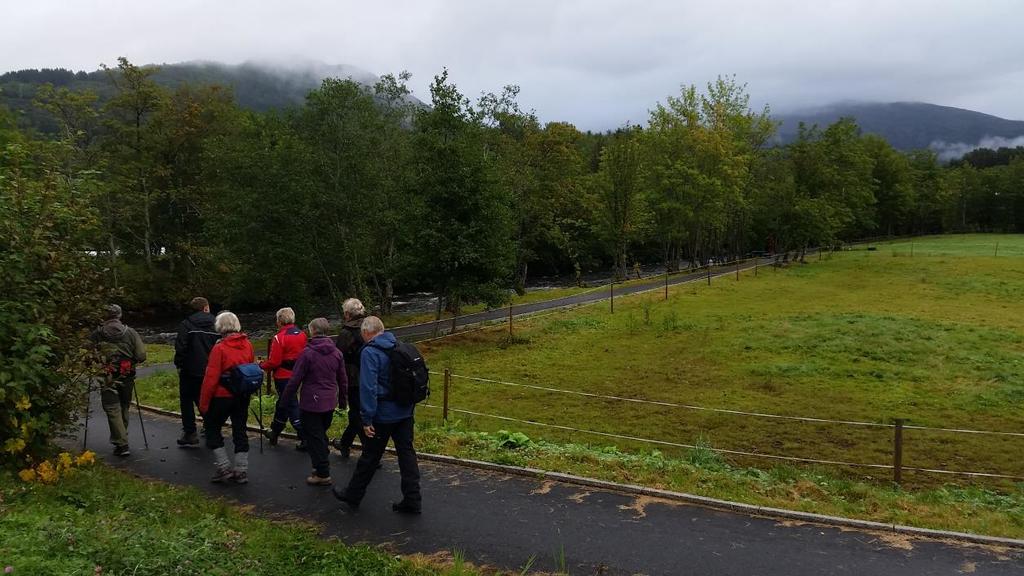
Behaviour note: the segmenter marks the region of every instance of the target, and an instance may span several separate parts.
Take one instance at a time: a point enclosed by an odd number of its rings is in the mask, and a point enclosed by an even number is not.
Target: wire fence
[[[691,450],[702,449],[725,455],[758,459],[842,467],[871,469],[891,471],[895,482],[900,483],[904,471],[932,474],[1019,481],[1024,481],[1024,476],[1003,473],[906,466],[903,462],[903,430],[1023,438],[1024,434],[1019,432],[910,425],[900,418],[893,423],[778,414],[703,406],[674,402],[605,394],[456,374],[446,371],[430,373],[444,378],[442,405],[426,404],[425,406],[441,410],[443,419],[447,421],[450,413],[491,419],[506,422],[618,440]],[[822,458],[815,458],[695,445],[682,442],[588,429],[564,424],[531,420],[455,407],[451,405],[453,379],[483,384],[494,387],[511,387],[614,402],[721,414],[733,417],[752,418],[893,430],[893,464],[857,462]]]

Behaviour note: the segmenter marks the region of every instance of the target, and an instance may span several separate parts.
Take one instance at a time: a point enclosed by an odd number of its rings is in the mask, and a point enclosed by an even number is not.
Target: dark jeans
[[[196,409],[199,403],[203,376],[192,376],[179,372],[179,386],[180,408],[183,432],[186,434],[196,433],[197,429],[196,424]]]
[[[286,404],[280,400],[288,382],[287,378],[280,380],[274,379],[277,395],[277,400],[275,406],[274,418],[271,424],[271,430],[279,433],[284,430],[286,423],[290,422],[300,440],[302,439],[302,427],[297,395],[292,397],[291,401]]]
[[[357,383],[355,387],[356,393],[348,393],[348,423],[339,440],[340,448],[348,450],[351,447],[356,436],[358,436],[362,446],[366,446],[368,440],[363,432],[361,416],[359,411],[360,403]]]
[[[401,478],[402,504],[409,508],[419,509],[421,505],[420,478],[416,454],[413,444],[414,418],[409,418],[395,423],[374,423],[375,436],[367,440],[345,493],[350,501],[357,504],[361,501],[383,455],[389,439],[393,440],[398,459]]]
[[[234,446],[234,453],[248,452],[249,445],[246,426],[251,396],[229,398],[213,397],[204,419],[206,441],[208,449],[216,449],[224,446],[224,441],[221,430],[226,421],[230,418],[232,427],[232,438]]]
[[[306,444],[315,475],[322,478],[330,478],[329,452],[327,433],[333,418],[333,410],[325,412],[312,412],[301,410],[300,414],[302,427],[302,437]]]

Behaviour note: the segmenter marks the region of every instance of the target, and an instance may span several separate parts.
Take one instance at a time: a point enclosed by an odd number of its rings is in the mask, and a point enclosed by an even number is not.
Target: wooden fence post
[[[906,420],[899,418],[895,419],[893,461],[893,481],[897,486],[901,484],[902,480],[903,441],[903,427]]]
[[[669,299],[669,271],[666,266],[665,280],[664,293],[664,297],[666,301]]]
[[[444,371],[443,398],[443,421],[447,424],[449,409],[449,401],[451,378],[451,370],[447,367]]]
[[[609,291],[610,309],[610,313],[614,314],[614,277],[609,284]]]

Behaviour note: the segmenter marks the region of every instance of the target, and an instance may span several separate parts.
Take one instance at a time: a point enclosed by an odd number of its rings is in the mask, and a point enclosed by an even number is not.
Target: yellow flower
[[[15,404],[15,408],[22,411],[28,410],[31,406],[31,402],[27,396],[22,396]]]
[[[32,482],[36,479],[36,473],[34,469],[30,468],[21,470],[18,474],[21,480],[27,483]]]
[[[23,451],[26,445],[24,439],[18,438],[10,438],[4,443],[3,447],[3,451],[12,454],[17,454]]]
[[[92,465],[95,461],[95,453],[87,450],[77,457],[76,462],[77,466]]]
[[[59,474],[52,464],[48,461],[44,461],[36,469],[40,482],[47,484],[55,484],[59,478]]]
[[[59,472],[63,472],[72,468],[74,463],[71,455],[67,452],[63,452],[59,454],[57,462],[57,468]]]

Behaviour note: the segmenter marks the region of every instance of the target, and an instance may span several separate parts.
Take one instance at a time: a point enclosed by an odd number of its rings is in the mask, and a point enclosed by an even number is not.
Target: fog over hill
[[[183,83],[202,85],[216,84],[231,87],[240,106],[258,111],[285,108],[301,104],[309,92],[319,86],[325,78],[349,78],[371,87],[379,76],[358,67],[346,65],[330,65],[310,60],[291,60],[286,61],[251,61],[236,65],[202,61],[155,65],[160,69],[153,77],[158,84],[172,89]],[[74,90],[94,90],[102,101],[114,93],[106,71],[76,72],[57,68],[37,70],[33,69],[8,72],[0,75],[0,103],[16,112],[23,127],[33,127],[44,132],[53,132],[56,128],[49,115],[32,107],[32,101],[38,86],[48,82],[57,87],[64,87]]]
[[[781,123],[775,143],[789,143],[797,137],[799,122],[824,128],[843,117],[853,117],[864,132],[882,136],[899,150],[931,148],[944,160],[957,158],[976,148],[1016,147],[1024,144],[1024,121],[1009,120],[971,110],[918,102],[871,103],[845,102],[825,106],[775,114],[775,119]],[[251,61],[235,65],[206,61],[198,61],[158,65],[159,71],[153,76],[157,83],[172,89],[183,83],[198,84],[217,84],[231,87],[239,104],[252,110],[263,111],[300,105],[310,90],[317,88],[325,78],[350,78],[366,85],[373,85],[379,77],[364,69],[349,65],[331,65],[312,60],[293,59],[272,61]],[[0,103],[18,113],[20,125],[52,133],[56,127],[48,114],[32,107],[32,99],[38,86],[47,82],[72,89],[89,89],[99,93],[101,102],[114,91],[105,71],[75,72],[63,69],[13,71],[0,75]]]
[[[937,152],[942,160],[958,158],[973,149],[984,148],[1012,147],[1024,144],[1024,121],[1009,120],[970,110],[917,102],[873,103],[858,103],[849,102],[774,115],[781,123],[777,141],[785,144],[796,139],[800,121],[808,125],[816,124],[823,128],[843,117],[853,117],[864,132],[882,136],[898,149],[907,150],[929,148]]]

